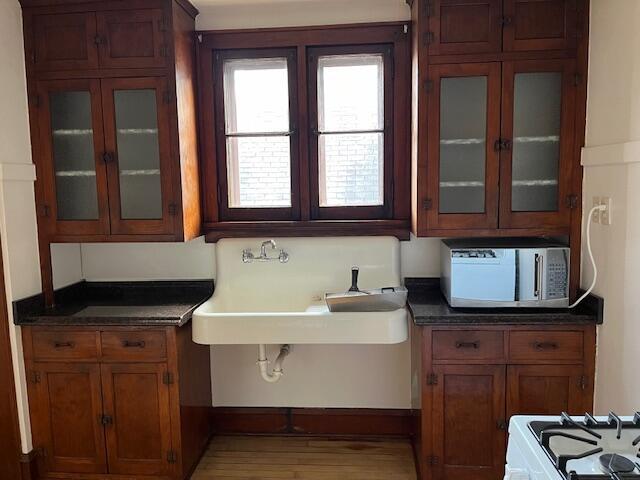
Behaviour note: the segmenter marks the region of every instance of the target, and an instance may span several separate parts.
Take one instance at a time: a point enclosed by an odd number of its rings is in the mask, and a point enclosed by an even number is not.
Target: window
[[[339,222],[342,229],[351,222],[366,221],[386,222],[387,234],[390,220],[408,226],[410,194],[409,155],[409,33],[404,24],[377,24],[373,25],[205,33],[200,48],[200,82],[204,132],[202,145],[204,185],[205,223],[213,229],[221,222],[250,222],[253,226],[265,221],[291,228],[298,223],[309,229],[314,221]],[[244,229],[254,228],[244,223]]]

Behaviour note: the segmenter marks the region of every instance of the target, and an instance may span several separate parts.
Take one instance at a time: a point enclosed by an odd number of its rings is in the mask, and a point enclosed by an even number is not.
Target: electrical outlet
[[[599,210],[595,210],[592,214],[592,222],[595,223],[600,223],[601,216],[601,212]],[[601,198],[599,197],[593,197],[593,207],[599,206],[601,203]]]
[[[599,212],[600,216],[600,223],[603,225],[611,225],[612,221],[611,218],[611,214],[612,202],[611,197],[600,197],[600,205],[605,205],[606,209]]]

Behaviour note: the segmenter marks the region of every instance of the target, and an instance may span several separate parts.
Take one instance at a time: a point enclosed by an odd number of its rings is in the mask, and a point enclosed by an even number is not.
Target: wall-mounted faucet
[[[289,254],[282,249],[281,248],[278,257],[270,257],[267,253],[267,247],[271,247],[272,250],[276,250],[277,248],[276,242],[272,239],[262,242],[260,249],[260,255],[256,257],[253,253],[251,249],[244,249],[242,253],[242,259],[243,263],[250,263],[254,261],[278,261],[281,263],[287,263],[289,259]]]

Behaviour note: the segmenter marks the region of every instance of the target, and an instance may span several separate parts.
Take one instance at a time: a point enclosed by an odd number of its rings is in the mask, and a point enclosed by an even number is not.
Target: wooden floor
[[[408,440],[354,441],[313,437],[286,436],[278,437],[244,436],[220,436],[213,439],[208,449],[192,477],[193,480],[233,479],[241,480],[282,479],[318,480],[389,480],[416,480],[412,448]]]

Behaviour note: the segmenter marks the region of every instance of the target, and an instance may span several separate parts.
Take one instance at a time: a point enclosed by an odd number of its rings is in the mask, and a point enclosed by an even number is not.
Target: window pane
[[[440,156],[439,209],[440,213],[481,213],[485,211],[485,175],[486,153],[487,103],[487,77],[478,76],[474,77],[441,78],[440,109]]]
[[[362,133],[358,134],[339,134],[319,135],[319,203],[321,207],[354,206],[378,206],[384,204],[384,195],[383,176],[384,166],[383,143],[383,133]]]
[[[382,129],[384,120],[384,95],[383,56],[380,54],[368,55],[321,56],[318,61],[318,76],[319,130],[323,132],[330,131],[371,130]]]
[[[290,139],[286,136],[276,136],[274,137],[227,137],[227,159],[229,166],[234,168],[228,168],[228,208],[250,208],[291,207],[290,156]]]
[[[512,211],[556,211],[558,207],[558,192],[561,114],[562,74],[558,72],[546,72],[544,73],[519,73],[515,75],[514,96],[514,115],[513,124],[514,132],[512,174]]]
[[[289,94],[287,58],[268,58],[266,59],[242,59],[228,60],[224,62],[225,124],[227,134],[246,133],[289,132]]]

